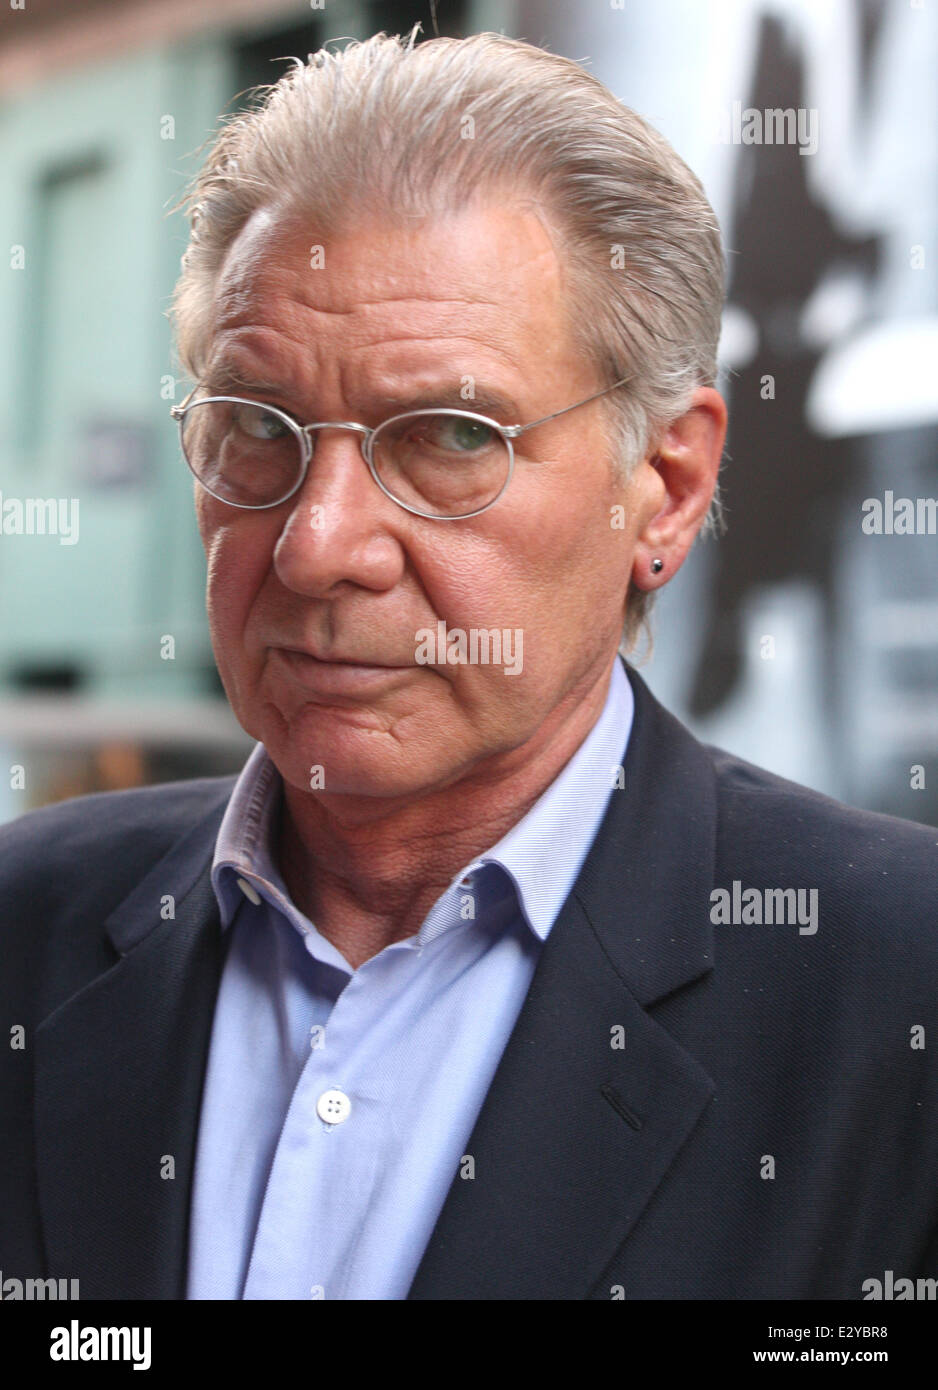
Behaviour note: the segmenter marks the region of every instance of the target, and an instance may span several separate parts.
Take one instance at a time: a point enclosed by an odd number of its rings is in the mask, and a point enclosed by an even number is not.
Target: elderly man
[[[4,1097],[17,1148],[4,1168],[4,1273],[80,1279],[81,1297],[268,1299],[864,1298],[867,1279],[937,1275],[935,1074],[923,1045],[935,998],[936,832],[845,808],[694,741],[619,657],[641,627],[650,594],[678,571],[713,502],[726,410],[713,385],[723,289],[719,228],[697,180],[659,136],[574,63],[501,36],[413,42],[383,36],[296,64],[256,109],[229,120],[188,197],[194,227],[174,305],[180,357],[196,385],[175,409],[208,562],[208,609],[216,658],[232,708],[257,745],[240,776],[95,798],[31,815],[3,832],[7,1020],[26,1040],[4,1060]]]

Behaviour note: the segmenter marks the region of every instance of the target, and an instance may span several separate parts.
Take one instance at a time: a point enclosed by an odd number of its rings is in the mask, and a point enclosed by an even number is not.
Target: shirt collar
[[[257,743],[248,758],[227,805],[217,836],[211,874],[212,885],[218,901],[223,929],[229,925],[242,899],[243,890],[238,880],[242,878],[255,893],[267,889],[271,898],[286,890],[271,853],[275,818],[278,819],[282,797],[282,778],[262,744]]]
[[[498,863],[512,878],[525,919],[538,937],[544,941],[574,882],[598,830],[624,759],[634,713],[634,697],[621,660],[615,660],[603,711],[579,749],[526,814],[491,849],[483,853],[459,878],[465,878],[483,864]]]
[[[490,865],[499,865],[512,884],[528,927],[544,941],[578,874],[599,827],[625,756],[634,713],[634,698],[620,658],[614,662],[604,707],[592,729],[567,764],[524,816],[495,845],[467,865],[457,874],[437,905],[491,879]],[[218,832],[211,874],[223,929],[229,925],[244,897],[269,900],[306,936],[310,925],[292,901],[271,853],[282,802],[282,779],[262,744],[255,745],[237,781]],[[499,898],[498,890],[489,882],[483,896]]]

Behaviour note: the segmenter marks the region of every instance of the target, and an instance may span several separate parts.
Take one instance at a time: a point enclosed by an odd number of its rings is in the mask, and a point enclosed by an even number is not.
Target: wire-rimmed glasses
[[[314,432],[326,429],[346,429],[359,433],[362,455],[376,484],[392,501],[415,515],[443,521],[475,517],[493,505],[506,490],[514,469],[513,439],[531,429],[611,391],[630,379],[626,376],[605,389],[527,425],[505,425],[477,412],[446,408],[421,409],[392,416],[373,429],[356,422],[322,422],[302,425],[280,408],[243,397],[210,395],[194,399],[199,386],[171,414],[179,423],[182,452],[192,473],[208,494],[232,506],[251,510],[270,509],[290,499],[302,486],[315,451]]]

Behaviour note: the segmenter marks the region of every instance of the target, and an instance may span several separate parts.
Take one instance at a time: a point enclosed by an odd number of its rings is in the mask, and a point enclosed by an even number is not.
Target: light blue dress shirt
[[[356,970],[295,906],[279,872],[271,843],[282,799],[282,780],[261,744],[257,744],[236,784],[217,838],[211,878],[229,942],[212,1029],[194,1172],[187,1297],[191,1299],[405,1299],[454,1177],[475,1182],[467,1142],[533,977],[541,948],[596,835],[626,749],[633,716],[633,695],[620,660],[616,659],[603,712],[578,750],[530,810],[491,849],[464,867],[434,905],[417,935],[388,946]]]

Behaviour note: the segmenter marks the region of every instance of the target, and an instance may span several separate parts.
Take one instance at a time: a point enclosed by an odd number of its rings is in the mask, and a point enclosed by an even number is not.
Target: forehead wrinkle
[[[465,351],[457,345],[465,343],[470,354],[478,354],[480,350],[484,352],[494,352],[507,358],[513,367],[519,365],[507,345],[486,337],[477,337],[466,334],[425,334],[399,334],[388,337],[383,336],[349,345],[351,351],[362,352],[372,349],[378,350],[401,344],[414,345],[427,345],[432,351],[438,352],[443,345],[447,350],[455,349],[457,353]]]
[[[239,294],[232,297],[232,313],[220,308],[215,317],[216,333],[233,328],[254,326],[254,317],[260,300],[265,316],[275,315],[281,307],[285,319],[296,313],[298,307],[313,315],[321,315],[327,318],[351,318],[358,314],[366,320],[381,312],[386,306],[393,305],[405,310],[409,307],[447,306],[462,319],[466,309],[499,309],[502,305],[502,300],[481,298],[455,299],[451,297],[417,296],[399,298],[393,295],[380,299],[359,302],[348,308],[335,308],[290,296],[270,296],[262,294],[262,286],[245,296]],[[228,296],[222,294],[219,302],[223,304]],[[258,328],[270,326],[266,323],[257,323]]]
[[[566,274],[563,239],[537,198],[519,198],[516,189],[513,195],[523,218],[537,225],[542,244],[531,246],[529,240],[508,239],[506,250],[515,249],[514,263],[505,268],[503,257],[482,266],[486,280],[499,277],[490,298],[472,286],[473,298],[432,293],[437,266],[426,254],[408,257],[408,248],[415,239],[418,253],[432,227],[406,228],[395,238],[393,225],[375,249],[373,237],[364,241],[349,265],[341,264],[349,257],[340,253],[340,270],[310,272],[308,264],[309,229],[277,207],[257,210],[230,246],[216,283],[216,322],[227,322],[249,308],[254,294],[280,299],[285,278],[293,282],[288,309],[307,301],[305,294],[294,292],[306,286],[342,296],[357,279],[369,297],[350,307],[319,304],[318,312],[338,315],[379,309],[383,304],[447,303],[458,306],[486,303],[494,307],[505,305],[504,285],[511,286],[521,272],[543,264],[548,276],[540,275],[533,302],[540,307],[545,301],[549,282],[564,297]],[[452,221],[459,236],[460,213],[438,217],[445,243],[451,241],[446,231]],[[388,239],[392,256],[398,247],[405,262],[399,270],[387,264]],[[338,233],[332,243],[339,248],[347,247],[350,235]],[[420,284],[420,294],[409,292],[415,276]],[[493,214],[503,211],[498,203],[491,205]],[[381,296],[381,282],[388,287],[388,294]],[[450,273],[460,267],[449,262]]]
[[[213,339],[210,360],[214,368],[222,359],[236,368],[243,356],[266,363],[273,360],[280,368],[284,357],[279,340],[284,340],[290,350],[294,350],[301,361],[305,362],[315,357],[316,349],[322,346],[288,331],[278,332],[265,326],[244,326],[249,337],[232,337],[239,332],[236,328],[222,329]],[[349,343],[340,348],[331,344],[324,345],[331,356],[341,351],[359,354],[404,344],[410,346],[425,345],[437,355],[442,347],[459,355],[477,356],[479,352],[492,353],[504,358],[511,367],[517,368],[521,365],[510,344],[487,337],[444,333],[435,334],[416,334],[397,333],[389,337],[381,335]],[[265,365],[262,370],[269,371],[269,367]],[[252,360],[250,370],[255,370]]]
[[[371,326],[392,308],[400,315],[439,316],[439,326],[419,324],[415,333],[400,332],[399,338],[440,336],[455,319],[463,330],[467,311],[484,315],[506,311],[501,322],[484,326],[494,339],[503,341],[527,330],[539,331],[537,320],[557,307],[564,315],[561,267],[552,251],[546,247],[534,260],[549,259],[555,274],[547,284],[540,280],[536,294],[519,303],[513,290],[514,276],[506,277],[507,293],[433,294],[432,279],[425,293],[399,292],[392,283],[387,294],[381,295],[377,286],[368,285],[368,296],[347,305],[316,302],[320,292],[355,293],[348,285],[349,272],[335,270],[330,280],[323,277],[310,281],[308,271],[285,286],[277,262],[263,264],[259,269],[251,265],[230,264],[223,270],[216,300],[215,333],[239,327],[269,328],[278,333],[289,333],[289,326],[299,312],[326,323],[359,317],[363,328]],[[529,321],[531,309],[536,317],[533,326]],[[519,324],[522,308],[529,310]],[[406,329],[406,324],[395,324],[396,329]],[[424,272],[429,281],[432,272]]]
[[[378,362],[363,369],[355,364],[337,364],[339,398],[347,410],[369,412],[388,402],[401,409],[438,404],[498,413],[518,411],[519,384],[523,389],[524,377],[513,376],[503,364],[473,360],[475,393],[470,401],[461,396],[464,361],[448,371],[446,363],[422,361],[415,366]],[[230,351],[217,353],[204,377],[217,389],[276,397],[280,404],[301,414],[322,413],[315,380],[302,381],[302,367],[296,372],[268,368],[266,355],[255,359],[248,345],[235,343]],[[458,391],[458,398],[449,399]]]
[[[214,360],[229,340],[231,349],[273,359],[292,382],[295,374],[302,375],[307,361],[315,364],[318,353],[337,355],[387,350],[426,347],[437,353],[444,349],[458,359],[463,352],[470,358],[461,371],[471,370],[480,350],[497,355],[513,368],[518,369],[518,326],[516,320],[500,321],[486,313],[474,331],[467,328],[465,312],[458,312],[453,301],[438,301],[454,305],[453,313],[447,313],[439,323],[416,322],[411,329],[396,316],[391,323],[377,314],[354,319],[355,310],[342,311],[349,328],[338,342],[326,325],[335,324],[335,315],[305,305],[298,315],[295,304],[291,305],[292,312],[278,313],[276,305],[268,305],[262,322],[255,322],[249,315],[240,321],[217,321],[210,348],[210,360]],[[298,369],[294,364],[296,357],[301,361]],[[287,365],[284,356],[294,359]]]
[[[253,379],[273,382],[279,378],[285,386],[299,389],[308,368],[317,369],[317,351],[324,351],[334,360],[346,353],[360,358],[362,354],[379,353],[397,347],[425,348],[437,358],[442,351],[453,358],[451,371],[460,376],[472,368],[471,375],[480,375],[483,370],[524,371],[516,345],[495,326],[491,336],[467,333],[462,323],[460,333],[422,331],[411,333],[396,331],[390,336],[369,332],[346,344],[323,344],[306,338],[294,321],[286,321],[282,328],[252,324],[225,327],[216,332],[211,349],[208,370],[218,371],[223,363],[251,374]],[[391,369],[392,376],[398,377],[403,373],[426,376],[439,362],[429,365],[421,361],[411,368],[401,362]],[[489,358],[489,362],[480,361],[480,356]],[[493,368],[491,357],[498,359]]]
[[[215,304],[217,321],[250,312],[256,299],[267,305],[283,300],[285,309],[295,309],[298,303],[314,312],[338,316],[381,311],[384,306],[395,304],[402,306],[449,305],[457,310],[482,306],[499,309],[508,303],[504,289],[495,287],[489,295],[473,285],[472,294],[433,293],[433,268],[428,266],[420,270],[409,266],[405,272],[395,272],[382,265],[374,270],[363,264],[339,270],[310,272],[301,257],[301,273],[287,260],[268,258],[257,263],[259,256],[251,255],[245,264],[229,261],[223,267],[216,286]],[[547,261],[553,286],[540,278],[535,303],[541,307],[552,287],[563,293],[563,268],[552,248],[546,248],[524,264]],[[338,297],[355,293],[355,277],[367,281],[367,294],[347,306],[313,302],[320,291]],[[429,281],[427,289],[416,294],[409,285],[400,283],[416,274]],[[510,289],[515,283],[520,266],[504,271],[503,283]],[[373,282],[376,274],[382,276],[389,290],[385,295]],[[289,286],[283,286],[284,273],[293,281]],[[307,286],[312,297],[302,292]]]

